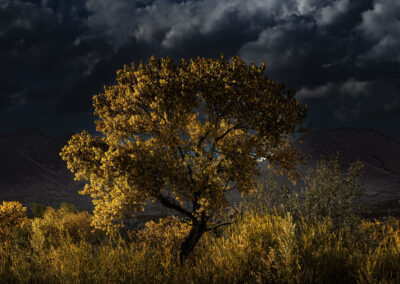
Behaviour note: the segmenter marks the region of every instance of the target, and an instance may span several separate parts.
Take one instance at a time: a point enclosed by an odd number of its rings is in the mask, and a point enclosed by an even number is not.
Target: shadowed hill
[[[366,197],[372,202],[380,202],[400,198],[400,141],[394,137],[386,136],[379,132],[372,130],[364,130],[349,128],[342,128],[317,131],[306,137],[302,143],[297,143],[296,147],[311,157],[307,167],[315,164],[322,154],[326,156],[336,152],[340,152],[340,158],[346,167],[353,161],[359,160],[364,163],[364,179],[366,191]],[[302,168],[303,173],[306,169]]]
[[[74,181],[73,176],[66,167],[65,162],[58,156],[62,146],[66,144],[72,134],[67,134],[60,136],[50,137],[35,129],[26,129],[0,136],[0,200],[19,200],[28,205],[37,202],[47,205],[56,206],[65,201],[75,204],[79,209],[93,209],[89,197],[79,195],[78,191],[82,189],[84,183]],[[296,143],[296,147],[311,158],[307,165],[300,167],[300,172],[303,174],[320,159],[321,154],[327,156],[332,153],[339,152],[345,166],[356,160],[362,161],[365,165],[365,173],[364,177],[366,191],[365,198],[374,203],[388,204],[396,205],[400,199],[400,136],[386,136],[376,131],[347,128],[316,131],[305,137],[303,143]],[[150,204],[146,214],[166,214],[165,210],[158,204]],[[229,197],[230,202],[236,202],[240,200],[240,194],[232,192]]]
[[[82,187],[82,183],[73,181],[73,176],[66,168],[65,164],[59,156],[60,149],[67,142],[71,135],[67,135],[52,137],[47,136],[38,130],[32,129],[24,129],[0,137],[0,200],[18,200],[23,202],[28,205],[34,202],[38,202],[46,205],[57,206],[62,202],[69,202],[74,203],[79,209],[88,209],[92,208],[90,200],[86,197],[81,196],[77,193]]]

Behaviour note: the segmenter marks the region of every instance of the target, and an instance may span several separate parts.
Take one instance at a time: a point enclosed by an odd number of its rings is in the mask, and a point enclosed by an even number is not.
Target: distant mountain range
[[[340,157],[346,167],[353,161],[360,160],[364,165],[364,178],[366,193],[366,197],[372,202],[380,202],[400,198],[400,137],[387,136],[379,132],[372,130],[364,130],[349,128],[322,130],[314,132],[305,138],[303,143],[297,143],[296,148],[302,151],[311,157],[308,166],[315,164],[320,158],[321,154],[326,156],[339,151]]]
[[[80,209],[92,210],[92,205],[89,197],[79,195],[78,191],[82,189],[84,183],[74,181],[73,176],[66,167],[65,162],[58,156],[62,146],[66,144],[72,134],[67,134],[60,136],[50,137],[35,129],[25,129],[0,136],[0,200],[18,200],[29,206],[36,202],[56,207],[62,202],[67,202],[75,204]],[[368,130],[348,128],[315,131],[305,137],[303,143],[296,143],[296,147],[311,158],[308,164],[300,168],[301,173],[305,173],[309,167],[315,165],[316,161],[320,159],[321,154],[327,156],[332,153],[338,152],[345,165],[356,160],[362,161],[365,165],[365,173],[364,180],[366,184],[366,192],[364,197],[374,203],[395,207],[400,205],[400,135],[394,136],[388,136],[373,130]],[[159,210],[159,206],[155,205],[151,208]]]
[[[90,209],[92,206],[89,197],[79,195],[78,191],[82,189],[83,183],[74,181],[72,173],[67,170],[65,162],[58,156],[61,149],[67,142],[71,136],[71,134],[53,137],[47,136],[40,131],[35,129],[25,129],[0,136],[0,200],[17,200],[29,205],[35,202],[54,207],[58,207],[61,202],[67,202],[75,204],[78,208],[85,209]]]

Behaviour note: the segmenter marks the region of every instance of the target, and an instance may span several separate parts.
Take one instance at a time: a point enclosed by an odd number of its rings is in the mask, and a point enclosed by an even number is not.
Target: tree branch
[[[199,139],[198,146],[199,148],[201,146],[202,142],[206,139],[210,132],[211,131],[207,131],[204,136],[203,136]]]
[[[236,124],[234,127],[230,128],[224,133],[215,139],[216,144],[218,141],[219,143],[219,140],[223,139],[229,132],[238,127],[237,126]]]
[[[224,133],[218,137],[216,138],[211,147],[209,159],[211,160],[213,156],[216,149],[216,144],[222,139],[231,131],[238,128],[238,125],[234,125],[236,126],[230,128]],[[218,163],[221,164],[221,163],[222,162]],[[218,150],[217,153],[219,152]],[[219,168],[219,165],[218,166]]]
[[[218,224],[210,228],[208,228],[207,227],[206,232],[214,230],[222,226],[229,225],[235,222],[232,221],[230,222],[226,222]]]
[[[194,186],[193,173],[190,165],[188,163],[188,166],[186,167],[189,177],[190,181],[192,184],[192,186]],[[185,156],[184,154],[181,146],[178,146],[178,150],[181,156],[182,162],[184,162],[184,158]]]
[[[192,213],[188,211],[176,203],[170,200],[164,196],[160,194],[156,196],[156,197],[159,202],[168,208],[169,208],[173,209],[182,214],[188,217],[192,220],[196,218],[192,215]]]

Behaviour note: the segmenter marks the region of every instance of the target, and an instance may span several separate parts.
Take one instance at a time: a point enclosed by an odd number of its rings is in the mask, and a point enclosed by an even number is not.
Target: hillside
[[[80,196],[77,192],[82,188],[82,184],[73,180],[73,176],[66,168],[65,164],[59,156],[60,149],[68,140],[70,135],[51,137],[44,135],[41,131],[33,129],[25,129],[0,136],[0,200],[18,200],[28,205],[37,202],[47,205],[53,206],[57,206],[62,202],[70,202],[75,204],[79,208],[84,209],[88,209],[92,208],[90,200],[86,197]]]
[[[326,156],[332,153],[339,152],[341,158],[346,166],[353,161],[359,160],[364,163],[364,179],[366,190],[366,197],[373,202],[379,202],[393,199],[400,198],[400,140],[383,134],[373,130],[362,130],[350,128],[342,128],[338,129],[322,130],[314,132],[305,138],[303,143],[297,143],[296,147],[311,157],[308,166],[314,165],[316,161],[320,159],[321,154]],[[306,170],[302,169],[303,173]]]
[[[59,156],[60,149],[69,140],[70,134],[53,137],[47,136],[38,130],[27,129],[0,136],[0,200],[19,200],[28,205],[37,202],[52,206],[57,206],[63,201],[75,204],[78,208],[91,210],[92,206],[89,198],[76,193],[83,187],[83,183],[74,181],[71,173],[67,170],[64,162]],[[296,143],[296,147],[311,158],[307,165],[300,168],[301,173],[305,173],[309,167],[313,166],[322,154],[326,156],[331,153],[340,152],[340,156],[346,166],[352,161],[359,160],[365,164],[365,172],[364,179],[366,191],[364,197],[373,203],[390,204],[397,207],[397,200],[400,200],[400,136],[390,137],[376,131],[347,128],[316,131],[307,136],[302,143]],[[166,213],[158,204],[149,204],[148,215]],[[237,193],[232,193],[229,199],[233,202],[239,201],[241,196]]]

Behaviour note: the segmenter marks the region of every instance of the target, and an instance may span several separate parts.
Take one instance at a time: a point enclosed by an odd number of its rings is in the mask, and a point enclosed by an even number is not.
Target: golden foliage
[[[70,238],[72,242],[78,242],[84,240],[90,242],[95,242],[99,236],[99,232],[94,231],[94,227],[91,226],[92,216],[87,212],[73,212],[66,206],[62,206],[59,210],[49,207],[48,207],[44,214],[43,218],[35,218],[32,222],[31,245],[37,250],[41,250],[44,248],[51,246],[59,246],[61,241],[66,238]]]
[[[4,201],[0,207],[0,239],[4,239],[10,236],[10,235],[14,230],[23,228],[29,224],[29,220],[26,215],[26,208],[20,203],[16,201]]]
[[[116,222],[135,212],[142,211],[147,200],[160,201],[163,205],[176,210],[193,220],[201,217],[206,220],[217,210],[228,204],[225,194],[234,183],[241,193],[250,193],[255,187],[254,176],[259,173],[257,158],[266,157],[276,171],[296,177],[295,162],[302,158],[292,149],[293,136],[304,121],[306,110],[294,96],[294,91],[285,89],[283,85],[272,81],[264,73],[264,66],[248,65],[239,57],[233,57],[231,62],[222,57],[218,59],[197,58],[187,61],[182,59],[179,63],[174,63],[170,58],[158,59],[152,56],[146,64],[126,66],[117,72],[117,84],[103,88],[105,92],[94,96],[94,106],[97,117],[96,128],[103,135],[93,136],[86,132],[74,135],[60,153],[77,180],[89,180],[81,194],[90,194],[95,205],[94,226],[111,228]],[[190,213],[183,205],[185,201],[191,203],[193,209]]]
[[[148,246],[155,247],[159,246],[170,249],[177,250],[183,241],[189,233],[191,226],[190,224],[182,222],[176,217],[172,216],[169,216],[164,218],[160,218],[158,222],[150,221],[145,224],[145,228],[140,230],[135,233],[131,234],[131,237],[137,242],[143,245]]]

